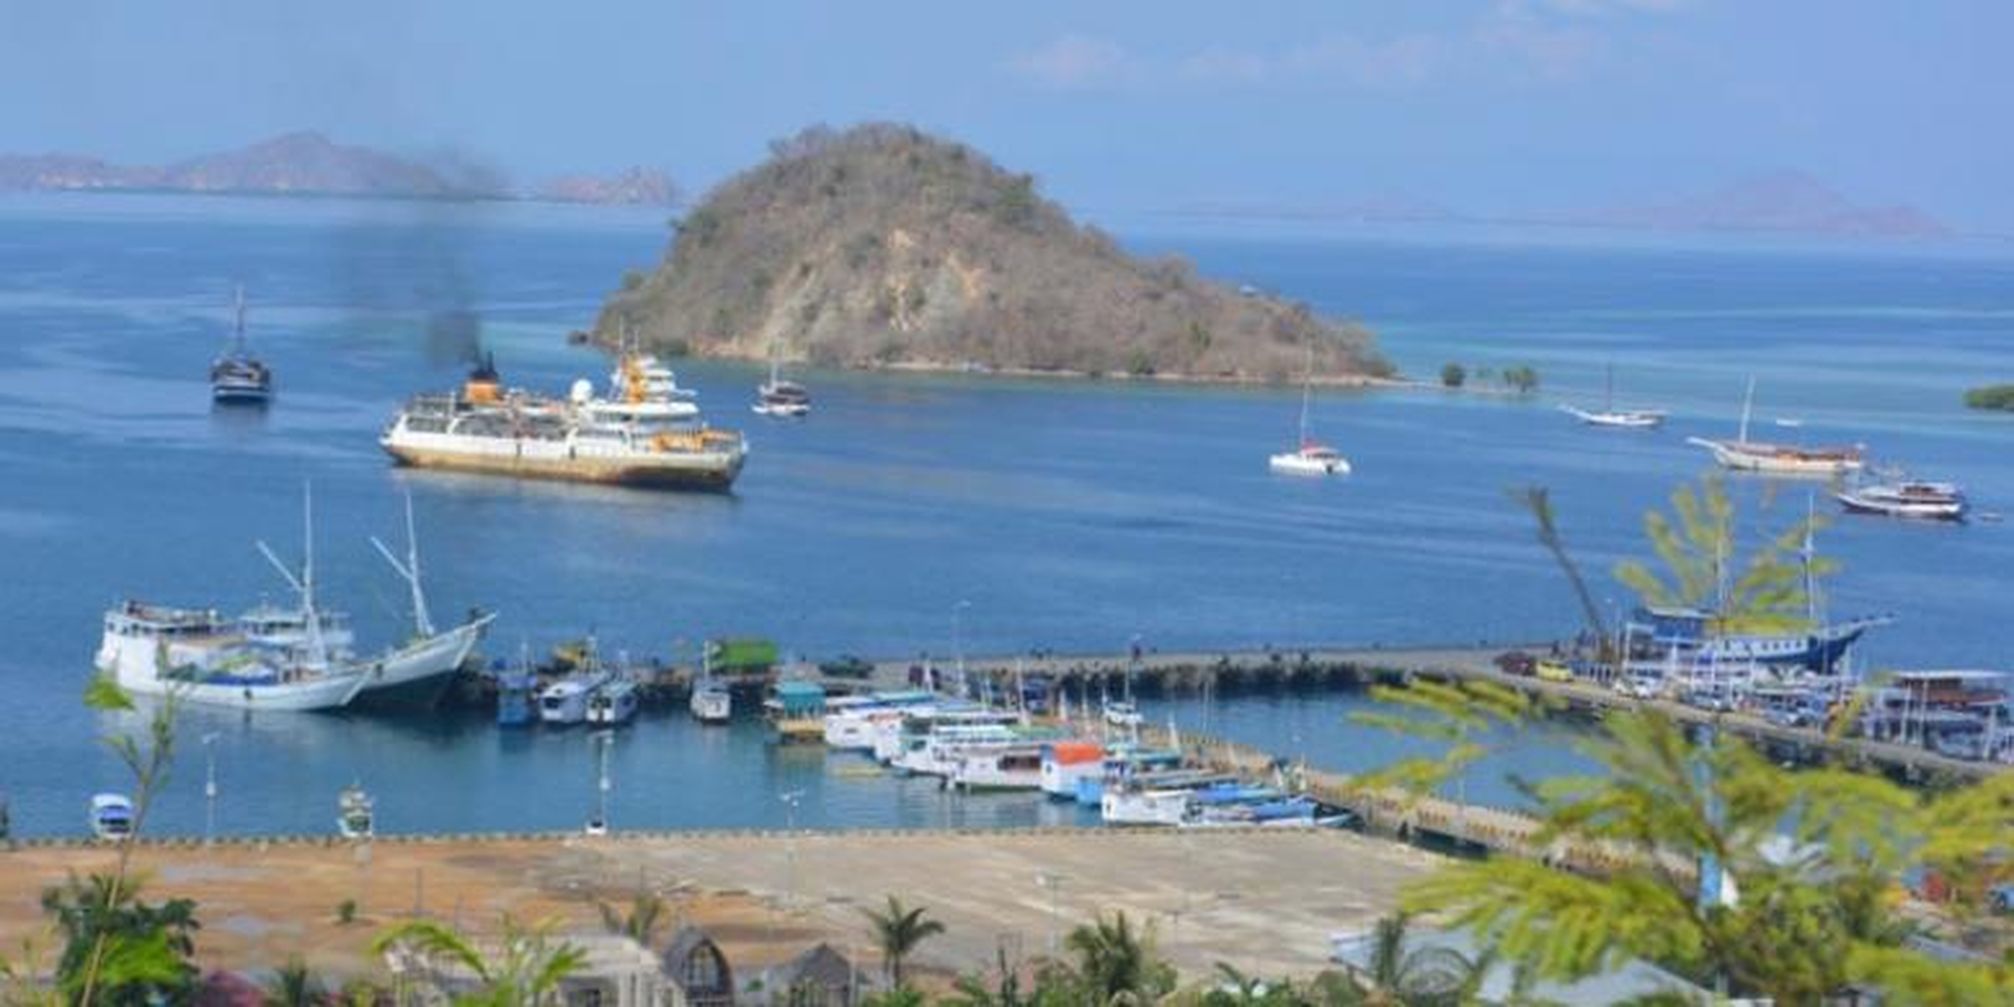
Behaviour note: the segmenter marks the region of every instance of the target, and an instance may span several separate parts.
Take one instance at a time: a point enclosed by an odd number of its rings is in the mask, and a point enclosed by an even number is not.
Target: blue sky
[[[0,151],[82,151],[130,161],[168,160],[302,127],[409,152],[453,150],[523,178],[644,163],[664,167],[698,189],[761,157],[767,140],[809,123],[895,118],[955,135],[1042,179],[1045,190],[1093,216],[1222,203],[1330,206],[1397,192],[1491,214],[1668,198],[1760,170],[1803,168],[1863,202],[1911,201],[1963,228],[2014,231],[2014,134],[2005,121],[2014,68],[1998,49],[2014,34],[2014,3],[1842,0],[1423,0],[1232,3],[1159,2],[773,2],[369,0],[309,4],[275,0],[0,0]]]

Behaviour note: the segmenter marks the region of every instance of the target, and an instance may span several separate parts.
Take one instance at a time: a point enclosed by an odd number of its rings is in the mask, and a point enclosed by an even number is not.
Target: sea
[[[1445,228],[1293,233],[1149,222],[1120,232],[1135,251],[1189,255],[1205,275],[1283,295],[1367,325],[1402,372],[1433,383],[1445,362],[1465,365],[1472,389],[1317,390],[1310,425],[1353,461],[1350,477],[1316,482],[1269,475],[1265,456],[1294,442],[1300,389],[792,370],[814,390],[816,414],[795,423],[750,414],[755,365],[679,360],[679,373],[716,424],[744,429],[753,452],[732,494],[675,494],[396,470],[375,439],[407,395],[454,386],[473,352],[491,353],[509,383],[559,393],[577,378],[607,381],[608,360],[568,342],[625,274],[657,263],[669,234],[662,212],[607,208],[95,194],[0,197],[0,789],[16,836],[81,835],[91,794],[132,788],[103,737],[139,728],[136,715],[93,713],[80,702],[105,609],[127,597],[232,610],[291,597],[255,544],[296,562],[303,548],[302,492],[312,485],[321,599],[354,614],[366,649],[394,641],[408,627],[407,591],[368,540],[398,541],[411,495],[434,613],[499,612],[485,653],[505,657],[593,633],[607,652],[688,662],[709,637],[766,635],[792,656],[932,656],[1159,650],[1530,641],[1572,635],[1580,610],[1512,491],[1546,486],[1567,544],[1611,612],[1632,604],[1611,568],[1646,552],[1643,516],[1709,467],[1687,437],[1732,434],[1751,378],[1758,433],[1865,445],[1880,462],[1964,484],[1985,514],[2014,508],[2014,417],[1965,411],[1965,387],[2014,377],[2014,247],[1993,243],[1837,243]],[[354,781],[374,793],[383,832],[574,829],[597,802],[597,744],[585,730],[499,730],[484,716],[251,715],[190,709],[150,829],[188,836],[332,832],[337,792]],[[1082,811],[1013,794],[965,796],[873,772],[862,758],[773,745],[755,720],[712,730],[665,711],[620,730],[610,748],[608,814],[615,828],[964,827],[1086,823]],[[1894,613],[1856,652],[1861,667],[2010,667],[2014,531],[1992,519],[1953,528],[1840,516],[1819,485],[1734,479],[1744,535],[1756,540],[1814,510],[1831,518],[1816,544],[1843,565],[1823,593],[1830,614]],[[1314,691],[1155,698],[1147,715],[1348,771],[1420,750],[1349,718],[1371,704],[1362,694]],[[1572,727],[1501,733],[1465,783],[1471,800],[1516,802],[1514,780],[1590,771]],[[237,286],[244,287],[251,344],[276,369],[278,399],[264,412],[211,407],[205,369],[229,338]],[[1611,373],[1617,402],[1671,410],[1660,432],[1605,431],[1576,426],[1556,404],[1601,402]],[[1501,395],[1486,372],[1535,367],[1536,395]]]

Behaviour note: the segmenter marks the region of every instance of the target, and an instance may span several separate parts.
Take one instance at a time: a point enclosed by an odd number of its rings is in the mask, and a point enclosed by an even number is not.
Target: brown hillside
[[[1062,208],[1037,194],[1032,176],[1007,172],[971,148],[898,125],[872,124],[837,132],[818,126],[773,145],[770,160],[723,183],[683,218],[665,259],[652,274],[630,273],[602,311],[594,336],[611,344],[625,327],[656,348],[708,356],[761,358],[774,347],[786,358],[850,367],[911,366],[1280,380],[1300,374],[1310,340],[1322,376],[1383,375],[1389,371],[1364,328],[1318,319],[1303,305],[1246,293],[1200,278],[1186,260],[1174,257],[1143,261],[1127,255],[1104,232],[1072,222]]]

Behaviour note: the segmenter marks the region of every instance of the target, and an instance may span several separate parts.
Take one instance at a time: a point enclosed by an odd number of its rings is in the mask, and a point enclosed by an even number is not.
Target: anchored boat
[[[101,840],[117,842],[132,838],[135,821],[135,812],[131,800],[122,794],[112,793],[100,793],[91,798],[88,823],[94,836]]]
[[[1969,502],[1960,487],[1951,483],[1914,480],[1888,482],[1844,487],[1833,492],[1834,498],[1849,512],[1928,520],[1963,521],[1969,509]]]
[[[1559,408],[1587,425],[1611,428],[1636,429],[1649,429],[1661,426],[1668,414],[1665,410],[1651,409],[1616,409],[1614,405],[1613,386],[1613,367],[1607,369],[1604,404],[1600,410],[1588,410],[1563,402]]]
[[[214,403],[222,404],[264,405],[270,400],[272,389],[272,373],[265,364],[250,353],[246,342],[244,321],[245,311],[243,291],[241,286],[236,294],[234,339],[230,347],[213,361],[209,372]]]
[[[337,826],[341,836],[346,839],[370,839],[374,834],[374,799],[356,782],[339,792]]]
[[[1273,472],[1290,475],[1323,477],[1349,474],[1352,470],[1349,461],[1333,448],[1311,438],[1309,431],[1309,417],[1312,381],[1312,346],[1307,374],[1304,381],[1297,446],[1294,450],[1270,455],[1269,467]]]
[[[1864,449],[1860,446],[1825,446],[1815,447],[1773,442],[1750,441],[1749,432],[1755,382],[1751,377],[1745,395],[1738,436],[1733,440],[1720,440],[1696,437],[1688,438],[1688,442],[1709,449],[1718,464],[1729,469],[1788,476],[1834,477],[1858,471],[1864,467]]]
[[[555,399],[503,387],[492,360],[484,359],[457,393],[417,396],[396,414],[379,443],[397,464],[520,477],[595,482],[652,488],[726,490],[737,479],[748,450],[739,433],[711,428],[699,418],[698,409],[653,373],[670,374],[645,356],[624,359],[613,399],[594,398],[589,381],[577,381],[569,398]]]
[[[757,398],[751,409],[757,414],[778,418],[800,418],[808,415],[811,409],[811,399],[808,390],[800,383],[783,379],[780,375],[780,359],[772,347],[768,380],[757,387]]]

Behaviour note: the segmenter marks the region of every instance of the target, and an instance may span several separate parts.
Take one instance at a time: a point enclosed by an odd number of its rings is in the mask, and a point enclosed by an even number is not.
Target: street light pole
[[[214,745],[218,737],[217,733],[205,733],[201,738],[206,757],[206,773],[204,791],[206,806],[205,829],[205,846],[212,845],[214,840],[216,803],[218,794],[215,769]]]
[[[785,908],[788,910],[794,907],[797,869],[797,857],[795,815],[804,792],[800,789],[785,792],[778,797],[786,806],[786,859],[787,863]]]

